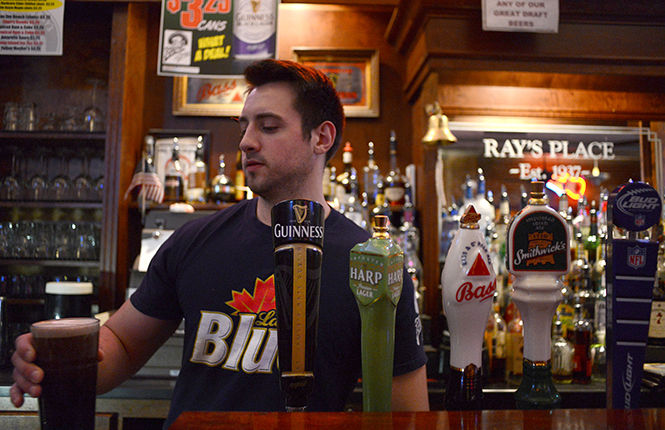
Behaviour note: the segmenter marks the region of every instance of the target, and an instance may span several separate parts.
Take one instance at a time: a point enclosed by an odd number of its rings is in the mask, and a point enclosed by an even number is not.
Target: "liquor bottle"
[[[559,205],[558,210],[562,217],[567,218],[567,215],[569,206],[568,197],[566,193],[563,193],[559,198]]]
[[[167,165],[164,182],[164,201],[169,202],[179,202],[184,201],[184,192],[185,188],[184,173],[183,167],[179,152],[180,150],[178,142],[178,138],[174,138],[173,143],[171,160]]]
[[[350,288],[356,299],[361,318],[361,343],[363,402],[363,412],[385,412],[391,410],[391,397],[394,351],[394,336],[396,307],[401,295],[404,259],[402,250],[396,242],[391,239],[388,233],[387,216],[376,216],[373,236],[365,242],[355,245],[350,252]]]
[[[652,298],[650,319],[648,337],[648,344],[661,346],[665,345],[665,243],[661,242],[659,246],[658,253],[656,273],[656,279],[654,285]]]
[[[498,383],[505,382],[506,362],[506,345],[507,325],[505,321],[501,316],[500,311],[500,305],[495,294],[492,310],[489,316],[485,331],[485,344],[488,351],[489,364],[487,378],[488,383]]]
[[[506,186],[502,184],[498,215],[494,223],[493,232],[490,244],[490,250],[495,271],[497,278],[497,292],[498,296],[497,300],[503,310],[507,304],[507,297],[508,293],[507,286],[509,274],[507,271],[505,263],[506,249],[506,241],[507,229],[510,222],[510,206]]]
[[[332,201],[332,197],[335,191],[331,189],[331,185],[330,176],[331,169],[329,164],[325,164],[322,181],[322,192],[326,201]]]
[[[188,186],[186,194],[187,194],[187,201],[197,203],[204,203],[206,199],[207,171],[207,165],[204,159],[204,151],[202,137],[199,137],[196,148],[195,156],[195,160],[189,174]]]
[[[450,247],[441,276],[443,303],[450,333],[451,352],[450,361],[450,374],[447,381],[445,396],[445,406],[447,410],[482,409],[482,350],[485,328],[491,305],[491,300],[496,290],[496,280],[483,235],[479,228],[480,216],[471,205],[469,207],[460,219],[460,226]]]
[[[520,184],[520,209],[522,209],[526,207],[528,203],[529,197],[529,193],[527,193],[526,188],[524,184]]]
[[[592,268],[591,282],[594,293],[594,316],[593,325],[596,332],[606,332],[606,317],[607,295],[605,274],[606,262],[606,254],[605,239],[601,237],[600,251],[600,255]]]
[[[364,229],[367,229],[367,221],[364,216],[364,212],[358,194],[358,184],[357,179],[352,175],[350,182],[350,193],[346,204],[341,207],[342,214],[359,226]]]
[[[390,136],[390,148],[389,153],[390,169],[384,180],[384,194],[390,208],[390,220],[392,224],[398,227],[401,225],[401,220],[406,190],[405,185],[406,182],[400,171],[397,161],[397,140],[395,131],[391,129]]]
[[[591,376],[592,381],[601,382],[606,382],[607,366],[607,352],[605,342],[605,337],[606,335],[604,331],[596,331],[596,342],[590,346],[590,357],[592,365]]]
[[[572,335],[572,331],[574,323],[575,311],[574,305],[575,303],[575,297],[571,284],[565,281],[560,284],[561,286],[562,299],[556,309],[553,324],[557,321],[559,321],[561,325],[562,334],[566,339],[570,339]]]
[[[329,178],[331,195],[330,200],[328,200],[329,205],[334,209],[339,210],[340,206],[339,201],[337,197],[337,182],[336,167],[331,165],[330,169],[330,173]]]
[[[445,265],[445,260],[451,244],[452,244],[459,222],[460,217],[457,206],[453,203],[449,208],[442,210],[441,219],[440,254],[440,263]]]
[[[573,219],[572,222],[576,232],[580,232],[582,234],[582,238],[586,238],[589,233],[590,227],[590,217],[588,204],[586,196],[582,196],[578,201],[577,214]]]
[[[219,154],[219,162],[218,173],[211,182],[208,200],[218,204],[224,202],[231,202],[235,201],[235,188],[230,178],[226,175],[225,170],[226,167],[224,154]]]
[[[574,348],[570,341],[565,337],[563,323],[559,320],[555,320],[553,331],[551,360],[552,362],[552,378],[555,383],[563,384],[567,384],[572,382]]]
[[[550,409],[559,405],[561,398],[552,381],[551,368],[551,357],[552,319],[558,304],[562,300],[560,277],[567,273],[570,267],[569,236],[566,221],[558,212],[548,206],[544,191],[544,182],[534,181],[531,185],[530,197],[526,207],[516,214],[509,227],[507,241],[507,263],[509,272],[515,276],[512,298],[517,305],[524,322],[523,378],[515,395],[517,408],[542,409]]]
[[[573,383],[580,384],[589,384],[591,380],[591,365],[590,350],[593,326],[590,321],[586,319],[582,305],[576,303],[575,312],[575,319],[573,329],[572,340],[574,348],[573,365]]]
[[[271,224],[273,235],[273,248],[275,295],[275,308],[277,316],[277,332],[279,356],[280,386],[285,396],[287,411],[304,411],[314,385],[314,366],[316,355],[321,273],[323,254],[324,222],[324,210],[321,204],[310,200],[299,199],[282,201],[271,208]]]
[[[586,257],[586,252],[583,241],[581,239],[581,233],[577,233],[578,238],[576,242],[577,246],[577,257],[573,262],[571,266],[571,272],[574,285],[574,305],[581,305],[584,318],[591,322],[594,320],[595,300],[595,295],[592,289],[591,278],[591,270]]]
[[[357,180],[357,173],[352,164],[353,160],[353,149],[351,143],[347,141],[343,149],[342,157],[343,165],[343,171],[336,177],[336,196],[339,202],[340,209],[342,210],[347,203],[351,195],[351,183],[353,180]]]
[[[597,215],[596,202],[592,200],[591,208],[589,211],[589,232],[584,241],[584,248],[586,252],[589,265],[593,267],[598,257],[598,249],[600,245],[600,238],[598,232],[598,224]]]
[[[249,197],[245,189],[245,177],[244,172],[242,166],[242,151],[238,149],[236,157],[236,164],[235,179],[234,183],[235,187],[235,201],[241,201]]]
[[[375,160],[375,156],[374,143],[370,141],[368,144],[368,162],[363,168],[363,173],[364,193],[366,197],[366,202],[369,212],[373,209],[376,204],[376,198],[378,191],[379,183],[384,182],[378,166]]]
[[[416,297],[416,304],[419,310],[425,310],[425,287],[422,282],[423,268],[419,255],[420,247],[420,230],[414,225],[415,209],[411,203],[407,194],[404,210],[404,222],[399,228],[399,232],[398,236],[400,245],[404,251],[405,266],[408,273],[412,280]]]
[[[370,211],[370,220],[368,228],[372,227],[374,223],[374,219],[377,215],[381,215],[389,217],[390,211],[389,204],[385,198],[384,189],[383,183],[379,183],[378,186],[374,208]]]
[[[509,322],[507,322],[506,347],[506,379],[508,383],[515,385],[519,385],[523,374],[523,351],[524,345],[523,322],[518,309],[514,306],[514,312]]]
[[[484,222],[481,228],[486,236],[488,236],[488,230],[493,223],[496,216],[496,212],[494,206],[487,200],[486,181],[482,167],[477,169],[478,175],[476,195],[474,197],[474,206],[481,215]]]

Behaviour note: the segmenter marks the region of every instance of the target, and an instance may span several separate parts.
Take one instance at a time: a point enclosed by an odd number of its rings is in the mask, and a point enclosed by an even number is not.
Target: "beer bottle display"
[[[184,200],[184,192],[185,188],[184,173],[182,162],[180,158],[180,148],[178,142],[178,138],[174,138],[173,143],[171,160],[168,162],[165,174],[164,185],[164,201],[169,202],[179,202]]]
[[[512,299],[517,305],[524,322],[524,356],[522,381],[515,395],[517,407],[521,409],[549,409],[560,404],[560,396],[553,384],[551,370],[551,338],[552,320],[556,307],[562,298],[560,277],[568,272],[570,264],[569,237],[566,220],[555,210],[547,206],[542,182],[531,182],[532,190],[526,206],[513,219],[508,229],[507,248],[507,259],[508,269],[514,276]]]
[[[271,214],[273,235],[275,274],[275,291],[277,318],[278,346],[278,358],[281,388],[286,398],[287,411],[305,411],[308,398],[313,388],[319,306],[322,253],[324,234],[324,221],[323,206],[313,201],[299,199],[283,201],[274,206]]]
[[[482,350],[484,333],[496,287],[496,280],[483,232],[479,228],[480,215],[471,204],[460,220],[460,227],[449,249],[441,276],[443,293],[443,306],[447,319],[450,335],[450,370],[445,393],[445,409],[450,410],[482,409]]]
[[[387,225],[388,221],[386,216],[377,215],[374,220],[374,234],[370,239],[353,247],[350,253],[350,287],[356,298],[361,318],[361,346],[363,397],[363,412],[385,412],[391,410],[391,402],[394,348],[394,336],[396,307],[401,295],[403,276],[403,253],[399,245],[390,238]]]

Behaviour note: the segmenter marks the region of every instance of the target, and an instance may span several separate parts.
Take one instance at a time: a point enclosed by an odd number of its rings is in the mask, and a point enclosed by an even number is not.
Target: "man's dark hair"
[[[309,137],[312,130],[325,121],[330,121],[336,127],[336,136],[333,144],[326,154],[326,162],[330,160],[334,155],[341,142],[345,119],[342,105],[332,82],[325,74],[318,70],[295,62],[282,60],[267,59],[254,63],[246,68],[244,75],[250,89],[266,84],[276,82],[285,82],[291,85],[296,94],[294,108],[300,113],[302,120],[302,132],[304,137]]]

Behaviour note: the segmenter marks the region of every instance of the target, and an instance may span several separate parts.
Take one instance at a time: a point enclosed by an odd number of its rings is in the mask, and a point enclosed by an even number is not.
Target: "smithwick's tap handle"
[[[404,265],[403,253],[399,245],[389,237],[387,225],[387,216],[377,215],[374,221],[374,232],[372,237],[365,242],[355,245],[350,252],[350,287],[356,298],[361,318],[361,346],[363,397],[363,412],[386,412],[391,410],[392,381],[394,353],[394,338],[396,307],[401,296]]]
[[[301,199],[283,201],[274,206],[271,213],[274,251],[276,308],[277,312],[278,354],[280,373],[280,386],[286,398],[286,411],[305,411],[308,398],[312,391],[314,380],[314,362],[316,350],[324,228],[324,208],[317,202]]]
[[[491,262],[488,248],[483,233],[478,226],[482,215],[477,213],[473,205],[469,205],[461,219],[459,228],[449,249],[441,276],[443,305],[447,318],[450,335],[451,352],[450,359],[450,374],[446,387],[445,408],[449,410],[482,410],[482,345],[485,328],[496,289],[496,277]]]
[[[543,182],[534,181],[527,205],[517,213],[510,224],[507,235],[507,264],[509,272],[515,276],[512,297],[518,308],[524,322],[524,348],[523,377],[520,386],[515,394],[517,407],[524,409],[549,409],[560,405],[561,398],[552,381],[551,368],[551,323],[556,308],[562,297],[559,278],[568,272],[570,265],[569,240],[569,230],[565,219],[556,211],[548,206],[543,191]]]

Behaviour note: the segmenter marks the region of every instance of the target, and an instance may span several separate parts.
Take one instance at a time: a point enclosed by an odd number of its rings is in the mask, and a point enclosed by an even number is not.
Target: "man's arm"
[[[179,325],[180,320],[162,320],[145,315],[138,310],[127,300],[100,329],[99,348],[103,355],[98,367],[97,393],[101,394],[114,388],[131,376],[143,366],[154,353],[173,333]]]
[[[426,366],[425,365],[415,370],[405,374],[393,377],[392,382],[392,411],[429,411],[429,402],[426,375]]]

